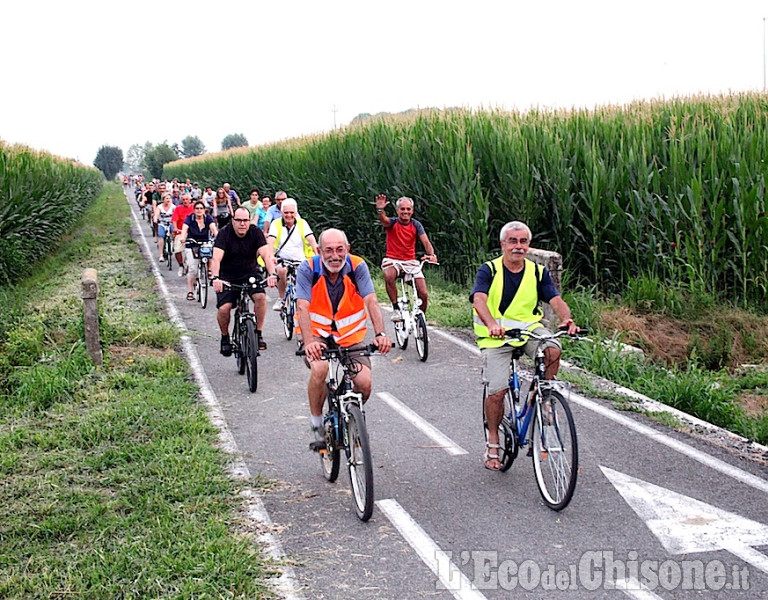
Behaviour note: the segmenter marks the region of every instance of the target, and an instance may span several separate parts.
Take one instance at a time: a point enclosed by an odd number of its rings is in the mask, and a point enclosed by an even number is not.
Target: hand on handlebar
[[[373,344],[382,355],[386,355],[390,350],[392,346],[392,342],[387,335],[373,337]]]
[[[316,341],[312,341],[304,346],[304,350],[308,361],[322,360],[323,355],[323,350],[327,347],[323,343]]]

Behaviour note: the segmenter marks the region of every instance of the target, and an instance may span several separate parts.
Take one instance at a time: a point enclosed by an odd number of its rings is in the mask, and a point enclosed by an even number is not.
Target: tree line
[[[119,147],[104,145],[98,151],[93,164],[102,172],[107,180],[112,180],[120,172],[136,173],[147,172],[151,177],[160,178],[165,164],[182,158],[190,158],[207,153],[205,146],[198,136],[189,135],[182,140],[180,144],[175,142],[169,144],[167,140],[155,145],[148,141],[142,145],[134,144],[130,146],[125,156]],[[242,133],[225,135],[221,143],[221,150],[248,146],[247,138]]]

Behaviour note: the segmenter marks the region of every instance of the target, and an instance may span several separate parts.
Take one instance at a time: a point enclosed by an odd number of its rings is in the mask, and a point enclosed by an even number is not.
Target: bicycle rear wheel
[[[428,359],[429,345],[427,327],[425,317],[423,313],[418,313],[415,318],[414,329],[415,341],[417,352],[421,361],[424,362]]]
[[[574,493],[578,469],[578,448],[575,424],[570,407],[564,397],[555,390],[543,389],[534,417],[531,434],[534,470],[538,487],[544,501],[552,510],[560,511],[568,505]]]
[[[515,426],[510,421],[508,417],[511,410],[511,396],[508,390],[504,400],[504,414],[498,428],[499,436],[499,444],[501,447],[499,451],[499,460],[501,464],[500,471],[505,472],[511,467],[518,453],[518,447]],[[483,393],[483,422],[486,442],[488,439],[488,429],[484,409],[487,396],[487,387],[484,386]]]
[[[165,249],[166,263],[169,270],[172,270],[173,249],[172,242],[171,234],[166,230],[165,243]]]
[[[252,393],[257,390],[258,382],[258,343],[254,322],[249,319],[246,323],[246,332],[244,340],[245,354],[245,368],[249,391]]]
[[[205,309],[207,305],[208,299],[209,286],[208,277],[207,264],[200,260],[200,264],[198,277],[198,281],[200,292],[200,296],[201,308]]]
[[[346,424],[349,448],[348,469],[353,499],[357,516],[361,521],[368,521],[373,513],[374,497],[373,469],[368,434],[364,418],[362,412],[358,406],[351,403],[348,407],[348,420]]]
[[[327,406],[324,418],[324,425],[326,449],[320,452],[320,459],[321,465],[325,479],[330,482],[334,482],[338,478],[340,463],[340,453],[339,448],[336,442],[335,429],[335,425],[338,421],[339,415],[333,410],[330,398],[326,400]]]

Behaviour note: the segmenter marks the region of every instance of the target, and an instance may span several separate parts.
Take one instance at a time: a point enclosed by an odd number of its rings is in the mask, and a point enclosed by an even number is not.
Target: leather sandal
[[[495,460],[496,461],[500,461],[499,453],[498,451],[502,448],[501,445],[486,442],[486,449],[484,457],[484,465],[486,469],[494,471],[499,471],[501,468],[501,464],[497,467],[489,466],[489,461]],[[492,452],[493,449],[496,452]]]

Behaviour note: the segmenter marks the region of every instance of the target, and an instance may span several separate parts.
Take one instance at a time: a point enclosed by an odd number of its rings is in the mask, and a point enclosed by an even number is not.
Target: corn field
[[[346,230],[354,251],[376,261],[382,256],[384,235],[374,216],[373,197],[383,191],[393,200],[403,194],[415,198],[416,217],[423,222],[450,279],[465,282],[488,256],[498,253],[498,234],[503,223],[514,219],[526,221],[534,231],[534,246],[561,253],[572,278],[607,292],[620,290],[630,278],[645,275],[719,293],[735,301],[765,306],[768,299],[768,222],[765,209],[766,157],[768,153],[768,97],[761,94],[734,94],[638,103],[589,111],[531,112],[422,111],[411,117],[380,119],[324,135],[169,163],[165,169],[166,176],[189,177],[215,186],[227,180],[243,194],[255,185],[265,194],[284,189],[299,201],[299,210],[317,231],[332,225]]]
[[[61,236],[67,233],[100,191],[104,182],[103,175],[97,169],[18,145],[6,145],[0,141],[0,283],[13,282],[30,273],[33,263],[47,254],[57,245]]]

